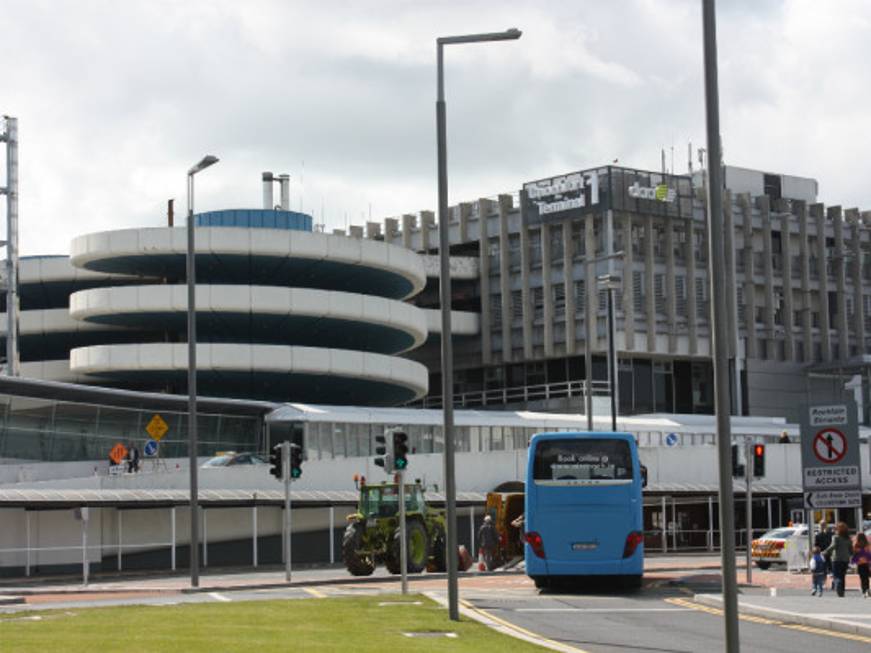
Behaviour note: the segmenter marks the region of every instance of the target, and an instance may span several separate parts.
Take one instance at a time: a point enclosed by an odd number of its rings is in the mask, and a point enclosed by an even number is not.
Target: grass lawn
[[[544,650],[519,640],[499,634],[473,621],[449,622],[446,610],[425,597],[380,595],[361,597],[148,606],[51,610],[0,615],[0,652],[65,652],[105,653],[109,651],[141,652],[150,651],[221,653],[227,651],[341,651],[391,653],[422,651],[524,652]],[[458,634],[457,638],[408,638],[403,632],[449,631]],[[422,605],[378,605],[383,602],[418,602]],[[40,620],[26,619],[39,614]]]

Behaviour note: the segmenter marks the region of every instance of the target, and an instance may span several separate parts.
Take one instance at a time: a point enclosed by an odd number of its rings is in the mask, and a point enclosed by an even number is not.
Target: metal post
[[[89,562],[87,550],[88,546],[87,539],[87,531],[88,509],[87,507],[81,507],[80,510],[82,529],[82,567],[83,585],[87,585],[89,580]]]
[[[28,578],[31,574],[31,528],[30,511],[25,510],[25,542],[26,546],[25,559],[25,574]]]
[[[176,563],[176,508],[174,505],[171,509],[171,570],[176,571],[177,564]]]
[[[404,476],[404,472],[400,469],[397,474],[399,489],[399,510],[400,532],[400,558],[401,580],[401,591],[403,595],[408,594],[407,563],[407,536],[406,513],[405,497]]]
[[[768,530],[771,530],[773,527],[773,523],[772,498],[768,496],[767,501],[767,518]]]
[[[449,256],[449,230],[447,178],[446,125],[446,107],[444,95],[443,62],[443,45],[437,43],[437,105],[438,190],[440,277],[441,341],[444,450],[444,476],[446,512],[446,559],[448,563],[448,598],[449,618],[459,622],[458,595],[456,498],[454,446],[453,429],[454,425],[453,404],[453,362],[451,316],[451,286]]]
[[[667,507],[666,498],[664,495],[661,499],[662,529],[662,547],[663,553],[667,553],[668,548],[667,539],[667,527],[668,523],[667,516]]]
[[[187,316],[188,366],[187,374],[188,388],[188,421],[190,480],[190,565],[191,587],[199,587],[199,560],[198,503],[197,434],[196,377],[196,355],[195,248],[195,229],[193,213],[194,207],[194,174],[188,173],[187,257],[187,293],[188,297]]]
[[[672,549],[676,552],[678,548],[677,543],[677,538],[678,524],[676,512],[676,502],[674,497],[672,495],[671,499],[672,531]]]
[[[335,508],[331,505],[329,509],[329,532],[330,536],[329,547],[330,563],[335,564],[335,533],[334,529],[335,519]]]
[[[18,339],[18,311],[19,307],[18,294],[18,270],[19,264],[18,241],[18,135],[17,118],[5,116],[6,132],[0,136],[0,140],[6,141],[7,171],[7,185],[0,192],[6,195],[7,203],[7,258],[6,262],[7,272],[7,299],[6,303],[7,321],[6,348],[6,374],[10,376],[19,376]]]
[[[201,512],[202,512],[202,547],[203,551],[202,562],[204,568],[208,566],[208,548],[207,513],[206,509],[204,507]],[[196,548],[192,546],[191,549]]]
[[[726,284],[721,281],[725,265],[723,225],[721,152],[718,87],[715,0],[703,0],[703,32],[708,163],[707,178],[709,241],[709,281],[711,290],[712,308],[709,321],[714,355],[715,399],[719,472],[719,512],[721,539],[721,563],[723,582],[723,602],[726,653],[736,653],[740,650],[737,603],[737,581],[736,577],[734,507],[731,467],[730,383],[729,379],[728,340],[723,330],[727,316]]]
[[[449,257],[450,253],[447,178],[446,111],[444,84],[443,45],[518,39],[522,33],[516,29],[510,29],[503,32],[437,38],[437,100],[436,104],[437,126],[439,253],[440,257],[440,306],[442,333],[442,390],[444,445],[444,476],[446,515],[446,559],[448,563],[448,607],[450,620],[459,621],[456,502],[455,457],[453,402],[453,362],[451,316],[451,287]]]
[[[122,510],[119,508],[116,509],[117,523],[117,570],[122,572]]]
[[[258,534],[257,511],[257,506],[256,504],[252,506],[252,554],[253,566],[255,569],[258,565]]]
[[[470,507],[470,511],[469,515],[470,519],[470,546],[471,544],[470,553],[475,557],[475,543],[476,536],[475,527],[475,509],[474,505]]]
[[[745,496],[746,546],[745,558],[746,570],[746,583],[752,584],[752,545],[753,533],[752,502],[753,453],[752,451],[753,445],[749,438],[748,438],[745,444],[745,454],[746,458],[745,467],[745,481],[746,479]]]
[[[287,583],[291,581],[292,573],[292,526],[291,503],[290,451],[290,442],[287,441],[282,444],[282,468],[284,480],[285,498],[284,523],[285,543],[285,574]]]
[[[593,256],[586,261],[585,272],[586,302],[585,313],[585,406],[588,431],[594,431],[592,388],[593,384],[592,359],[592,345],[594,324],[597,320],[598,312],[598,294],[592,261]],[[596,248],[594,244],[588,243],[588,247]]]
[[[714,497],[710,496],[708,498],[708,514],[709,536],[708,551],[714,551],[714,538],[715,534],[714,527],[713,499]]]
[[[608,363],[610,383],[610,395],[612,431],[617,432],[617,364],[615,346],[615,332],[613,298],[613,289],[610,285],[610,280],[607,290],[608,335],[608,354],[609,358]]]

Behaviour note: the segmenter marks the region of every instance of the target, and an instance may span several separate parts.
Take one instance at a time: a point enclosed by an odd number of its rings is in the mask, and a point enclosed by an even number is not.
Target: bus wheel
[[[771,561],[757,560],[755,563],[759,569],[764,570],[768,569],[771,565]]]
[[[550,580],[545,577],[533,577],[533,579],[536,589],[542,590],[550,588]]]
[[[642,588],[643,580],[643,576],[639,574],[640,575],[634,575],[624,576],[622,581],[622,585],[624,589],[631,590],[639,590]]]

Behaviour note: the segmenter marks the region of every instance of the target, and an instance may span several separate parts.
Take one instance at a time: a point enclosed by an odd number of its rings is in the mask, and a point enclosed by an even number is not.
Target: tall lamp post
[[[619,279],[608,273],[597,278],[599,288],[606,289],[607,295],[608,364],[610,387],[610,399],[612,431],[617,432],[618,375],[618,367],[616,353],[613,291],[619,287]]]
[[[190,479],[190,560],[191,587],[199,587],[199,543],[197,449],[196,367],[195,266],[195,230],[193,213],[194,205],[194,177],[197,173],[218,162],[218,158],[207,154],[187,172],[187,276],[188,305],[187,310],[188,369],[188,392],[189,398],[188,407],[189,411],[188,420]]]
[[[509,40],[515,40],[521,37],[521,30],[513,28],[500,32],[443,37],[437,38],[437,101],[438,203],[440,269],[440,299],[442,334],[442,392],[443,414],[445,494],[447,524],[446,543],[448,566],[448,594],[449,614],[450,620],[459,621],[458,599],[455,461],[455,448],[453,428],[453,359],[451,335],[451,289],[449,259],[449,230],[447,182],[446,121],[446,107],[444,93],[443,48],[447,45]]]

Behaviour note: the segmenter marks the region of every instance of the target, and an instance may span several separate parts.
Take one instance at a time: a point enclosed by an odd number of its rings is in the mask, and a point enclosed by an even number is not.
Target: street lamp
[[[442,385],[445,493],[447,527],[446,540],[448,567],[448,594],[449,614],[450,620],[459,621],[458,599],[455,462],[453,426],[453,359],[451,335],[451,291],[449,259],[446,130],[446,107],[444,93],[443,50],[445,45],[508,40],[515,40],[521,37],[521,30],[513,28],[502,32],[443,37],[437,38],[437,101],[438,203],[440,270],[440,305],[442,332]]]
[[[598,286],[607,291],[608,369],[610,384],[610,396],[612,431],[617,432],[618,374],[618,369],[616,353],[614,309],[613,294],[614,290],[620,287],[620,279],[610,274],[604,274],[597,278]]]
[[[194,175],[208,167],[218,162],[218,158],[208,154],[188,170],[187,177],[187,207],[188,211],[187,226],[187,286],[188,296],[187,319],[188,355],[188,377],[189,413],[188,417],[190,482],[190,561],[191,587],[199,587],[199,544],[197,454],[196,365],[195,268],[195,231],[193,214],[194,196]]]

